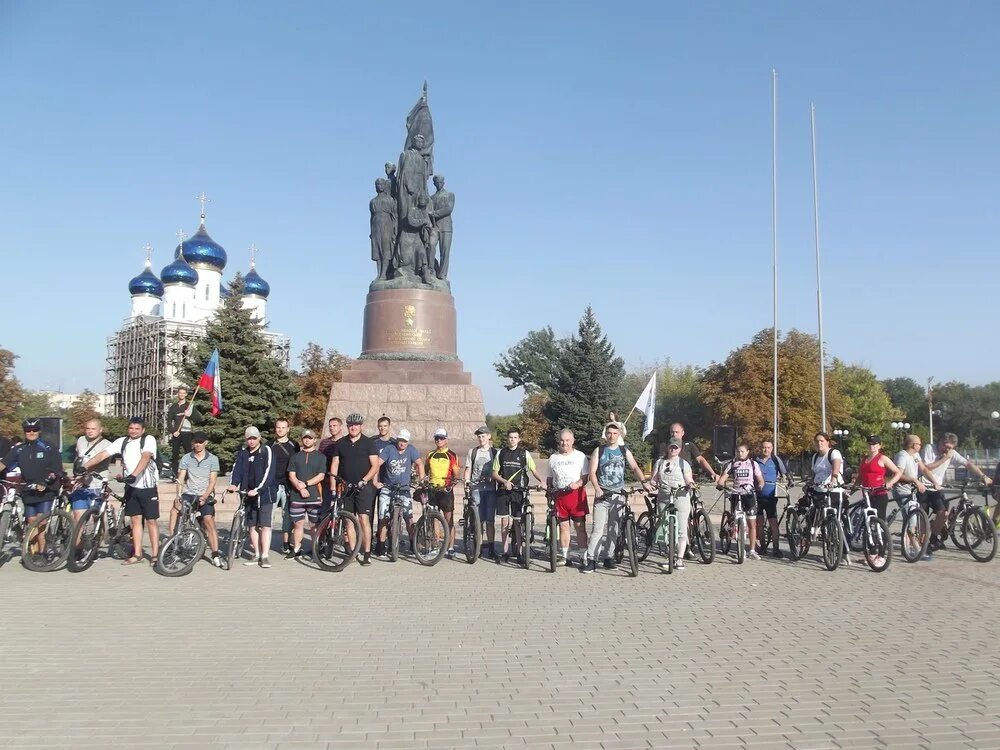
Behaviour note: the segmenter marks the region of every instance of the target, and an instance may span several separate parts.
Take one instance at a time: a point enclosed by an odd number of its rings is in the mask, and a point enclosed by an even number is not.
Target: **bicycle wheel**
[[[732,540],[733,521],[732,514],[728,511],[724,511],[722,517],[720,524],[720,529],[719,542],[720,550],[724,555],[728,555],[732,545]]]
[[[313,559],[320,568],[327,571],[338,572],[344,570],[359,554],[362,542],[360,521],[356,515],[341,509],[335,514],[329,514],[321,521],[317,531],[316,542],[313,547]],[[354,544],[350,545],[348,539],[348,529],[353,529]]]
[[[67,561],[67,567],[70,572],[81,572],[90,568],[96,560],[102,543],[105,531],[105,518],[98,508],[89,508],[80,518],[73,531],[73,548],[70,552]]]
[[[464,517],[463,542],[465,556],[469,564],[474,564],[478,558],[482,541],[482,532],[478,510],[474,504],[471,503],[467,505]]]
[[[830,572],[836,570],[840,563],[844,545],[842,534],[843,530],[839,518],[835,515],[826,517],[821,527],[823,563]]]
[[[746,547],[745,539],[747,530],[745,518],[740,518],[737,522],[736,529],[737,533],[736,548],[736,560],[737,564],[741,564],[745,561]]]
[[[771,527],[767,518],[763,516],[757,517],[763,521],[759,524],[760,532],[758,535],[758,553],[763,556],[771,546],[773,540],[772,535]],[[752,519],[751,522],[756,523],[757,519]]]
[[[245,523],[245,513],[240,507],[234,515],[229,536],[227,552],[227,570],[232,570],[234,563],[242,558],[243,549],[247,535]]]
[[[108,533],[108,553],[113,559],[120,560],[125,560],[131,557],[134,551],[134,545],[132,539],[130,527],[124,523],[124,515],[119,520],[119,522]]]
[[[203,555],[207,542],[202,532],[195,526],[185,525],[176,533],[165,541],[161,547],[154,570],[165,577],[177,577],[189,574],[197,562]]]
[[[626,553],[628,557],[630,577],[637,577],[639,570],[639,561],[636,554],[636,529],[635,524],[632,518],[626,518],[624,525],[624,533],[626,548]]]
[[[390,548],[389,552],[391,561],[394,562],[398,561],[399,556],[399,552],[402,535],[403,520],[400,508],[394,507],[392,511],[389,529],[390,539]]]
[[[909,563],[913,563],[921,559],[926,552],[929,541],[929,520],[925,511],[920,507],[911,512],[903,514],[901,537],[901,552],[904,559]]]
[[[42,514],[33,519],[26,529],[22,545],[22,562],[26,568],[34,572],[50,572],[64,564],[69,553],[73,522],[69,514],[61,510],[55,510],[48,514]]]
[[[415,533],[415,551],[418,562],[422,565],[432,566],[438,563],[444,555],[449,529],[442,513],[436,509],[426,509],[417,523]]]
[[[865,513],[863,508],[859,506],[850,513],[849,521],[850,531],[845,526],[845,536],[848,540],[848,545],[852,551],[859,552],[863,550],[865,546]]]
[[[997,548],[997,530],[987,514],[980,508],[975,508],[965,515],[962,526],[962,537],[968,551],[975,561],[984,563],[991,561],[995,556]]]
[[[652,516],[648,511],[644,511],[638,518],[636,522],[637,543],[636,550],[639,562],[646,560],[653,545],[653,539]]]
[[[672,574],[677,562],[677,517],[674,513],[667,516],[666,523],[667,547],[667,573]]]
[[[948,516],[947,523],[947,527],[942,534],[942,538],[947,533],[957,548],[964,551],[966,550],[966,545],[962,537],[962,529],[966,515],[968,515],[967,511],[959,511],[958,508],[952,508]]]
[[[8,542],[7,538],[10,528],[12,514],[11,510],[8,508],[0,512],[0,565],[5,564],[10,556],[8,549]]]
[[[691,530],[689,542],[695,548],[704,565],[714,562],[715,548],[714,527],[707,513],[700,509],[693,515],[693,523],[688,523]]]
[[[887,570],[891,563],[892,551],[891,536],[886,522],[879,518],[875,517],[869,519],[863,535],[864,553],[865,561],[874,572],[881,572]]]
[[[529,569],[531,561],[531,543],[533,540],[533,514],[529,512],[524,517],[522,525],[522,564],[525,569]]]
[[[559,534],[558,523],[554,514],[549,517],[548,523],[549,541],[549,552],[550,572],[555,573],[557,569],[558,563]]]

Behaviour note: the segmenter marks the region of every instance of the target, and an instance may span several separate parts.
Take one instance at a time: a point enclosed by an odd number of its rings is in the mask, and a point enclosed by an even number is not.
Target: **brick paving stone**
[[[683,577],[656,575],[652,558],[633,581],[622,574],[530,573],[510,567],[443,562],[434,568],[382,562],[329,575],[273,557],[274,568],[220,571],[202,563],[187,577],[169,580],[103,559],[84,574],[30,574],[14,562],[0,569],[4,602],[31,602],[31,618],[0,615],[6,647],[0,665],[0,716],[4,716],[3,747],[319,747],[385,750],[396,748],[595,748],[616,746],[796,748],[873,747],[1000,748],[1000,724],[993,701],[1000,692],[1000,656],[994,655],[1000,617],[994,564],[980,565],[952,549],[925,565],[894,565],[882,576],[858,567],[827,574],[814,555],[802,562],[766,560],[737,567],[731,560],[689,567]],[[919,607],[921,632],[948,634],[942,640],[922,640],[920,659],[866,659],[857,624],[873,644],[892,644],[913,626],[914,602],[934,601],[934,607]],[[178,659],[179,635],[187,619],[217,624],[193,657]],[[781,623],[757,630],[746,646],[747,661],[767,668],[747,670],[733,661],[733,633],[745,631],[748,623]],[[78,632],[112,634],[87,640],[87,660],[66,641],[66,621]],[[295,634],[295,617],[320,625],[321,641]],[[48,707],[47,722],[41,726],[26,717],[38,704]],[[975,602],[976,627],[969,627],[969,602]],[[388,650],[405,633],[406,645]],[[59,644],[40,653],[37,643]]]

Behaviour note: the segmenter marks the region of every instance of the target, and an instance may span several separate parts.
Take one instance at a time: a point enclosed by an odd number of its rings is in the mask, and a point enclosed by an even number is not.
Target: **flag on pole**
[[[198,387],[211,393],[211,415],[216,416],[222,411],[223,405],[219,365],[219,354],[218,349],[214,350],[206,367],[199,380]]]
[[[642,436],[644,440],[652,431],[654,426],[654,421],[656,397],[656,372],[655,369],[649,381],[639,396],[633,408],[641,412],[645,415],[645,419]]]

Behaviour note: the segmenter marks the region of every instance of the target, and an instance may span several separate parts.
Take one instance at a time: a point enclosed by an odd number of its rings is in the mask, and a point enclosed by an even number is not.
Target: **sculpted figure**
[[[435,175],[433,181],[436,191],[431,199],[431,207],[429,213],[432,224],[432,229],[430,237],[430,251],[433,258],[436,254],[435,265],[437,278],[443,280],[447,278],[451,243],[453,230],[452,217],[455,199],[453,193],[445,190],[445,178],[441,175]]]
[[[386,178],[378,178],[375,182],[376,195],[370,202],[370,232],[372,259],[376,262],[378,271],[378,280],[386,279],[388,274],[398,230],[397,211],[396,201],[389,195],[390,181]]]
[[[397,169],[395,164],[391,162],[386,162],[384,167],[385,169],[386,176],[390,183],[389,194],[394,200],[398,197],[397,177],[396,173]]]

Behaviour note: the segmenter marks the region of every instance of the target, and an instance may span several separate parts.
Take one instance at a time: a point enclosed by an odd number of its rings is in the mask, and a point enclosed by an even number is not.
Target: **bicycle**
[[[638,533],[636,523],[636,519],[629,500],[631,495],[646,492],[644,487],[633,487],[616,490],[609,490],[602,488],[606,497],[618,495],[624,498],[624,505],[621,515],[618,520],[614,557],[617,564],[621,564],[627,552],[629,567],[628,572],[630,577],[636,577],[639,571],[638,544]]]
[[[704,564],[710,564],[714,561],[715,551],[715,537],[714,528],[708,513],[706,512],[697,487],[692,487],[691,510],[688,521],[688,535],[689,545],[695,548]]]
[[[10,557],[7,549],[10,543],[20,547],[25,531],[25,520],[23,510],[23,504],[18,503],[18,488],[22,485],[4,479],[0,484],[3,489],[3,496],[0,502],[0,566],[6,563]]]
[[[67,567],[70,572],[82,572],[90,568],[96,560],[106,535],[109,543],[108,554],[119,559],[126,559],[132,555],[133,547],[130,528],[125,524],[124,507],[124,497],[114,494],[107,481],[102,480],[102,489],[96,501],[80,517],[74,526],[73,535],[73,550],[68,554]],[[112,498],[120,502],[117,513],[110,502]],[[85,476],[91,479],[101,479],[100,475],[92,473]]]
[[[22,564],[29,570],[36,572],[50,572],[62,566],[69,556],[74,525],[71,513],[71,503],[68,492],[72,489],[72,481],[63,480],[49,512],[37,515],[26,527],[22,542]]]
[[[404,523],[404,513],[406,509],[405,500],[410,499],[410,492],[405,486],[385,485],[389,492],[389,501],[390,507],[388,528],[387,528],[389,555],[391,561],[396,562],[399,557],[400,544],[403,537]],[[410,538],[411,546],[414,540]]]
[[[765,555],[775,541],[770,521],[763,513],[762,509],[758,507],[758,517],[761,521],[758,537],[758,551],[761,556]],[[782,522],[785,521],[791,503],[789,489],[793,484],[778,482],[775,485],[775,493],[773,497],[776,502],[784,498],[785,504],[775,526],[780,530]]]
[[[918,499],[916,486],[910,484],[908,496],[904,498],[894,497],[897,507],[887,515],[886,522],[890,530],[897,515],[901,514],[902,522],[902,529],[900,535],[901,553],[904,560],[913,563],[923,558],[927,551],[930,539],[930,527],[929,518],[925,510],[921,507]]]
[[[724,555],[728,555],[734,542],[736,546],[736,564],[742,564],[746,556],[748,525],[747,515],[742,502],[745,497],[756,497],[754,490],[749,487],[733,487],[730,491],[722,488],[725,498],[730,502],[731,508],[724,510],[720,523],[720,532],[719,536],[720,550]]]
[[[948,534],[958,549],[969,552],[976,562],[989,562],[995,557],[997,548],[997,531],[993,523],[983,508],[974,505],[968,494],[970,483],[967,479],[960,487],[948,487],[948,489],[960,489],[959,503],[950,509],[944,532]],[[975,485],[975,489],[983,494],[985,500],[988,496],[989,489],[984,483]]]
[[[243,555],[243,550],[249,535],[249,530],[246,511],[247,495],[246,491],[238,490],[233,494],[237,494],[239,499],[237,508],[233,515],[228,542],[226,561],[226,570],[232,570],[234,562],[241,559]],[[230,493],[229,489],[224,493],[222,502],[225,503],[225,495]]]
[[[659,521],[653,529],[653,542],[659,545],[661,553],[665,555],[667,562],[667,573],[671,574],[676,569],[678,561],[679,529],[677,511],[675,500],[684,488],[672,488],[667,495],[667,500],[664,506],[663,513],[659,515]],[[653,501],[659,506],[658,497],[652,497]],[[647,506],[651,498],[647,496]]]
[[[847,521],[851,526],[850,532],[857,535],[860,539],[866,563],[874,572],[884,572],[890,565],[892,557],[892,542],[887,523],[878,517],[875,509],[871,503],[871,493],[874,488],[861,487],[862,499],[854,507],[858,510],[853,514],[848,514]],[[860,529],[853,529],[854,520],[860,523]],[[848,548],[845,535],[845,555]],[[860,510],[860,517],[856,514]]]
[[[786,523],[786,529],[791,558],[795,561],[802,559],[809,551],[813,538],[819,537],[822,544],[822,556],[825,567],[832,572],[839,566],[844,546],[843,528],[839,516],[839,509],[834,508],[832,502],[833,489],[825,485],[808,485],[803,497],[794,509],[790,509]],[[825,506],[820,508],[820,503],[825,501]]]
[[[200,506],[195,502],[182,502],[174,533],[162,542],[154,571],[166,577],[178,577],[189,574],[197,562],[204,554],[208,542],[200,525],[201,507],[214,505],[217,500],[213,497],[205,501],[204,506]]]
[[[558,567],[559,537],[558,521],[555,509],[555,502],[556,490],[550,487],[544,489],[546,500],[546,518],[544,526],[544,542],[547,548],[550,572],[555,573]]]
[[[339,482],[338,493],[333,495],[329,510],[320,520],[316,528],[312,553],[314,561],[323,570],[337,572],[344,570],[358,556],[362,543],[362,537],[360,521],[356,515],[341,508],[341,497],[346,494],[352,497],[360,491],[360,485],[354,484],[345,485]],[[354,543],[350,544],[349,529],[353,530]]]
[[[435,496],[442,488],[432,486],[425,480],[418,485],[418,489],[414,494],[415,500],[421,504],[421,516],[415,524],[414,552],[419,563],[426,566],[432,566],[438,563],[444,555],[448,544],[450,530],[444,515],[436,505]]]
[[[460,522],[463,532],[463,543],[464,553],[469,564],[474,564],[479,557],[482,543],[482,527],[478,508],[472,497],[472,482],[464,486],[464,504],[463,515]]]

